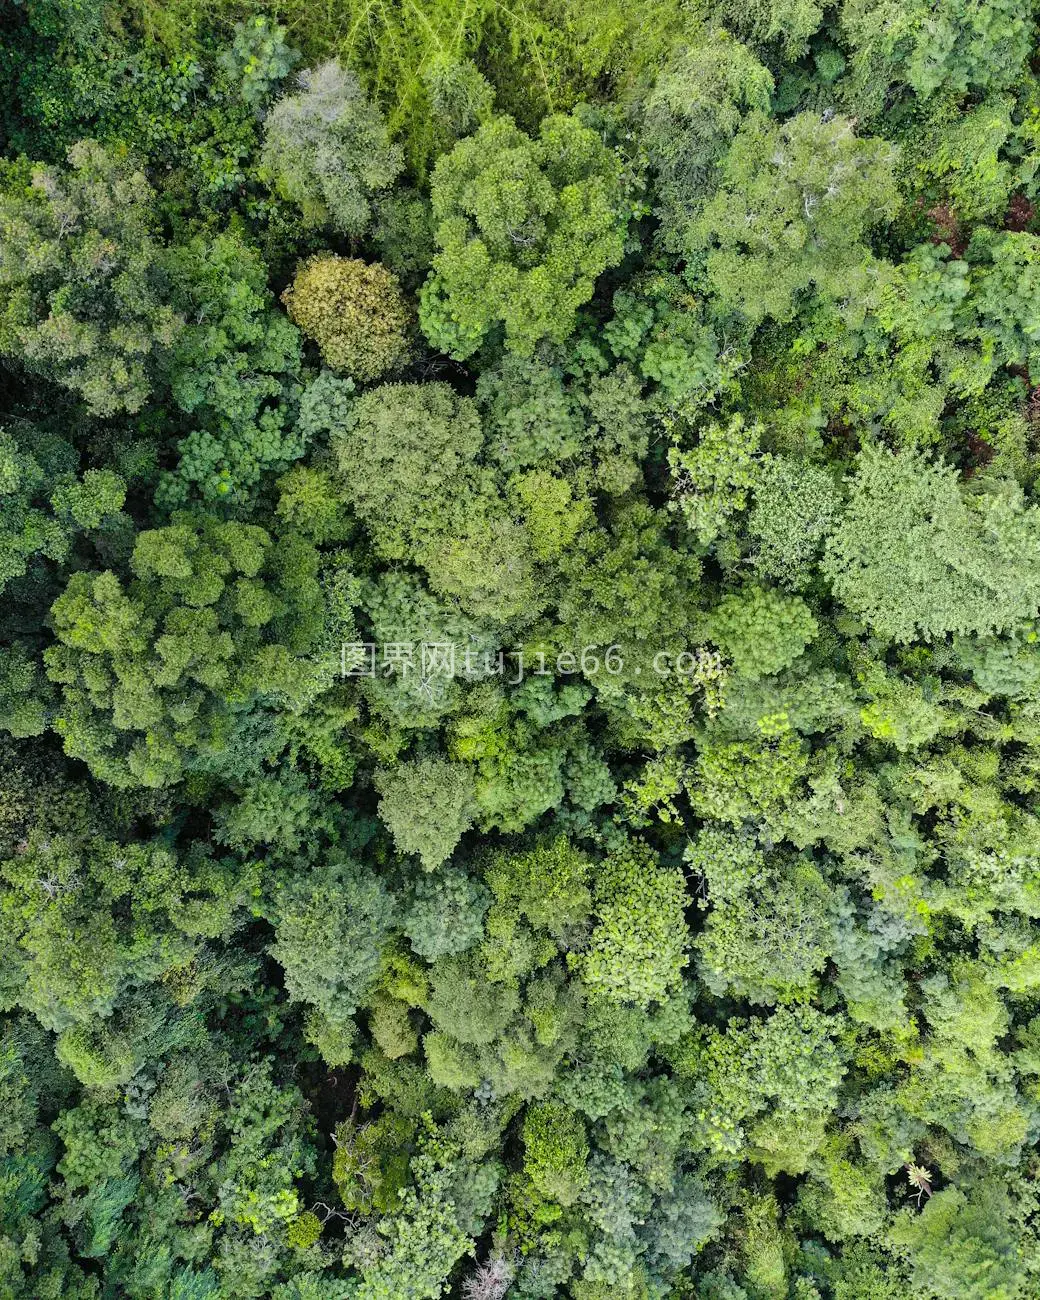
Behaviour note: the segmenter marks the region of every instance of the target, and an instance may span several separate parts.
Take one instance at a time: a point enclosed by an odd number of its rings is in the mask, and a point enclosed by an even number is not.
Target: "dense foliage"
[[[569,0],[257,1],[25,0],[5,5],[0,85],[0,1300],[897,1300],[1030,1300],[1040,1289],[1040,389],[1040,8],[1027,0]]]

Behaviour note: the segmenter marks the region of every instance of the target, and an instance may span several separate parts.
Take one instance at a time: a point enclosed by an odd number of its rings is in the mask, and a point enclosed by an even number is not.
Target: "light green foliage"
[[[877,739],[889,742],[902,752],[930,742],[942,731],[945,719],[941,706],[916,685],[895,675],[867,671],[862,676],[863,686],[872,698],[860,711],[860,719],[867,732]]]
[[[725,597],[712,613],[712,634],[737,671],[751,678],[777,673],[790,665],[817,635],[818,623],[805,603],[799,596],[785,596],[771,588],[753,586]]]
[[[979,336],[988,346],[995,347],[1006,364],[1037,365],[1040,358],[1035,348],[1040,335],[1036,323],[1036,305],[1040,291],[1040,237],[1024,232],[1004,234],[982,244],[989,255],[989,264],[980,272],[976,308],[980,316]]]
[[[42,734],[46,727],[46,707],[48,692],[42,670],[27,652],[24,645],[16,642],[11,646],[0,649],[0,727],[14,737],[21,739]]]
[[[214,1212],[219,1221],[226,1220],[259,1237],[282,1230],[296,1219],[302,1207],[295,1180],[311,1172],[313,1156],[305,1126],[303,1099],[295,1086],[275,1079],[270,1061],[246,1068],[230,1096],[229,1141],[227,1150],[214,1174],[218,1187],[218,1209]]]
[[[83,1106],[63,1112],[53,1127],[63,1143],[64,1151],[56,1169],[72,1189],[85,1188],[98,1181],[118,1178],[130,1172],[136,1163],[143,1135],[141,1125],[123,1114],[114,1113],[103,1105],[88,1100]]]
[[[590,521],[589,503],[581,497],[576,499],[572,487],[566,479],[553,476],[545,470],[534,470],[528,473],[514,476],[510,481],[511,495],[518,503],[524,526],[530,538],[530,544],[536,558],[541,561],[551,560],[565,550]]]
[[[462,873],[453,871],[420,878],[413,887],[413,894],[402,924],[414,951],[422,958],[433,961],[439,957],[464,951],[483,937],[483,922],[489,901],[486,892],[479,883]]]
[[[766,455],[760,463],[753,487],[753,501],[747,527],[754,544],[754,563],[760,575],[789,589],[799,589],[810,578],[824,541],[830,532],[840,504],[840,497],[832,476],[825,469],[787,457]]]
[[[304,465],[297,465],[278,480],[279,496],[276,512],[283,524],[318,544],[344,540],[352,532],[343,504],[338,497],[334,480],[329,472]]]
[[[759,476],[756,457],[762,432],[761,425],[747,425],[742,417],[734,416],[726,426],[713,422],[702,430],[696,446],[687,451],[674,444],[669,450],[668,459],[674,482],[672,507],[680,512],[701,545],[711,546],[728,527],[732,516],[746,509],[750,489],[756,485]]]
[[[497,367],[482,374],[477,382],[476,395],[484,413],[489,454],[507,471],[523,470],[540,464],[566,462],[577,456],[582,449],[582,423],[574,398],[566,388],[559,368],[550,365],[537,356],[528,358],[507,352]]]
[[[836,1300],[895,1300],[906,1293],[909,1284],[902,1270],[890,1257],[871,1250],[869,1246],[857,1243],[850,1246],[838,1257],[826,1262],[826,1275],[833,1283]]]
[[[175,252],[170,265],[178,306],[187,321],[170,358],[170,385],[175,402],[200,425],[179,443],[180,463],[175,474],[165,477],[159,492],[168,505],[183,503],[192,487],[207,500],[248,496],[256,487],[264,471],[284,469],[306,451],[305,429],[293,429],[289,406],[297,393],[301,360],[299,332],[273,306],[264,264],[257,253],[237,237],[222,235],[208,242],[199,237]]]
[[[379,804],[379,815],[392,834],[399,852],[418,854],[425,870],[430,871],[439,866],[449,857],[472,822],[474,813],[474,784],[472,771],[463,765],[430,759],[400,765],[380,774],[376,781],[382,797]]]
[[[0,430],[0,590],[10,582],[24,575],[33,559],[38,556],[57,561],[64,559],[69,550],[70,540],[68,529],[45,509],[45,495],[49,477],[47,470],[51,457],[46,454],[50,449],[58,466],[70,458],[67,444],[52,443],[49,450],[46,442],[28,449],[9,430]],[[88,489],[77,484],[62,487],[61,501],[71,504],[88,501]]]
[[[138,1190],[137,1160],[144,1138],[141,1125],[112,1112],[109,1108],[87,1103],[63,1113],[53,1126],[64,1146],[64,1153],[56,1168],[65,1181],[64,1216],[74,1226],[80,1253],[88,1257],[103,1255],[114,1245],[121,1215]]]
[[[365,697],[373,709],[396,726],[410,729],[435,727],[447,715],[458,711],[463,679],[479,682],[493,674],[495,640],[479,623],[463,614],[454,603],[434,597],[415,577],[401,571],[387,571],[377,583],[363,593],[363,603],[377,644],[402,647],[403,662],[394,665],[395,650],[383,652],[380,673],[363,681]],[[479,744],[469,745],[460,738],[452,747],[454,758],[469,759],[479,754]],[[441,648],[431,661],[429,649],[424,672],[422,645]],[[493,694],[495,712],[501,705],[501,697]],[[452,659],[456,668],[454,677],[446,669]]]
[[[251,108],[258,111],[269,97],[274,87],[284,81],[299,60],[299,53],[286,42],[286,29],[274,24],[265,16],[256,16],[235,25],[233,42],[221,57],[220,64],[239,85],[242,97]]]
[[[615,355],[636,368],[639,374],[659,385],[658,399],[690,411],[705,403],[729,382],[738,358],[723,346],[715,329],[706,321],[704,307],[682,279],[675,275],[657,274],[633,281],[627,289],[618,290],[613,299],[614,316],[602,333]],[[606,378],[600,385],[606,390],[610,381]],[[614,374],[624,379],[624,370]]]
[[[614,852],[600,867],[595,882],[594,923],[586,950],[574,956],[573,964],[591,990],[611,1002],[631,1002],[644,1009],[654,1002],[661,1002],[677,987],[687,960],[688,939],[683,911],[687,900],[681,871],[658,865],[654,853],[645,844],[634,842]]]
[[[722,29],[707,30],[701,39],[660,72],[645,102],[643,127],[650,160],[656,174],[663,242],[676,251],[687,248],[698,213],[719,182],[718,167],[748,111],[767,112],[774,79],[746,46]]]
[[[749,4],[729,3],[721,8],[726,24],[754,45],[768,45],[774,43],[782,48],[785,59],[793,61],[805,53],[811,37],[818,31],[823,20],[823,7],[814,0],[753,0]]]
[[[359,235],[370,223],[372,196],[389,186],[402,168],[400,150],[390,144],[385,124],[377,109],[368,100],[354,75],[333,60],[299,74],[299,92],[281,99],[266,117],[262,165],[280,194],[300,207],[306,223],[317,226],[331,225],[344,234]]]
[[[970,267],[964,259],[951,257],[945,246],[926,244],[913,247],[897,268],[890,283],[883,292],[880,318],[884,325],[903,342],[913,341],[929,356],[934,352],[936,336],[953,331],[965,307],[965,302],[971,290]]]
[[[592,864],[586,855],[575,849],[565,838],[561,837],[525,853],[496,857],[488,867],[486,878],[498,907],[523,917],[536,929],[544,929],[559,940],[583,925],[593,906],[590,885]]]
[[[712,990],[720,994],[729,989],[755,1003],[770,1003],[811,995],[833,944],[833,902],[830,891],[818,871],[806,862],[768,864],[754,846],[722,831],[704,831],[687,851],[686,862],[704,878],[710,911],[696,942],[699,974]]]
[[[689,793],[695,809],[701,817],[728,822],[737,827],[746,820],[770,822],[779,818],[791,799],[807,765],[806,753],[797,736],[785,726],[778,734],[749,741],[726,741],[715,735],[710,736],[699,752],[696,768],[696,781]]]
[[[836,1294],[858,1296],[853,1283],[854,1278],[861,1279],[866,1286],[874,1286],[880,1300],[887,1300],[890,1294],[894,1297],[898,1283],[895,1276],[886,1290],[881,1270],[851,1239],[877,1234],[884,1224],[888,1208],[883,1175],[859,1157],[854,1144],[850,1139],[836,1135],[825,1142],[814,1159],[809,1178],[799,1194],[806,1213],[830,1241],[844,1242],[849,1268],[848,1287],[843,1289],[841,1282],[836,1285]]]
[[[336,1147],[332,1167],[332,1174],[345,1210],[369,1214],[374,1210],[393,1213],[398,1207],[399,1197],[408,1180],[408,1150],[413,1127],[389,1111],[373,1123],[359,1125],[351,1118],[338,1125],[335,1136]]]
[[[306,336],[316,341],[326,364],[362,383],[370,382],[402,367],[408,356],[411,313],[394,276],[378,263],[370,265],[358,260],[330,256],[311,258],[298,270],[292,284],[282,296],[287,311]]]
[[[844,0],[839,20],[853,50],[852,75],[856,92],[875,112],[892,82],[904,82],[924,99],[943,89],[960,98],[970,90],[1000,90],[1013,83],[1027,55],[1032,27],[1027,14],[1009,0],[981,0],[977,5],[965,6],[945,0],[936,5],[925,0],[896,4],[888,0]]]
[[[731,1020],[725,1031],[709,1030],[696,1057],[698,1070],[703,1071],[704,1107],[697,1116],[701,1140],[711,1149],[734,1156],[740,1149],[744,1124],[756,1157],[768,1168],[804,1172],[823,1137],[821,1120],[827,1116],[845,1070],[830,1031],[832,1024],[827,1017],[809,1007],[779,1009],[763,1020]]]
[[[479,415],[472,400],[458,397],[446,383],[384,385],[364,393],[347,412],[344,425],[334,429],[333,448],[343,480],[343,493],[388,558],[401,558],[420,551],[429,534],[447,533],[458,516],[452,515],[460,499],[468,506],[476,489],[474,461],[482,443]]]
[[[1006,212],[1015,176],[1013,165],[1002,156],[1013,130],[1011,98],[992,98],[966,113],[949,101],[941,105],[936,126],[915,138],[910,146],[917,154],[915,188],[922,190],[922,197],[949,202],[958,222],[973,223],[988,220],[998,225]]]
[[[443,1281],[470,1244],[470,1239],[459,1225],[453,1194],[456,1190],[456,1179],[465,1174],[458,1156],[429,1138],[412,1162],[413,1186],[404,1189],[398,1213],[386,1220],[381,1226],[385,1242],[356,1292],[358,1300],[394,1300],[405,1295],[420,1300],[434,1300],[443,1293]]]
[[[716,194],[706,203],[691,232],[689,250],[705,258],[705,274],[720,313],[738,313],[754,325],[769,317],[784,322],[796,314],[800,296],[812,290],[822,299],[846,304],[850,315],[862,315],[861,299],[870,292],[873,258],[865,239],[869,230],[897,211],[899,198],[893,177],[894,151],[885,141],[856,137],[853,121],[839,117],[822,119],[811,113],[800,114],[778,127],[758,111],[745,120],[721,166],[723,180]]]
[[[620,365],[603,375],[590,380],[585,406],[587,427],[591,442],[590,450],[595,461],[593,485],[603,492],[619,494],[639,485],[642,477],[641,463],[649,448],[648,410],[636,377],[626,366]],[[644,374],[663,380],[663,371],[654,367],[648,349],[644,356]]]
[[[639,499],[625,498],[605,513],[606,527],[586,529],[561,556],[559,566],[564,585],[557,597],[557,612],[577,652],[586,647],[605,647],[599,671],[593,670],[599,689],[605,693],[606,647],[619,642],[629,653],[629,666],[645,650],[685,645],[697,591],[699,568],[696,558],[671,546],[663,517]]]
[[[287,882],[278,890],[274,919],[276,938],[270,953],[284,966],[287,992],[295,999],[311,1003],[331,1024],[342,1024],[352,1017],[377,973],[381,945],[387,933],[393,904],[377,880],[355,863],[331,864]]]
[[[836,597],[880,634],[901,643],[917,637],[930,640],[950,632],[1000,632],[1035,614],[1040,604],[1040,522],[1014,483],[994,484],[992,490],[970,493],[959,487],[955,470],[913,452],[891,453],[878,448],[862,452],[851,485],[850,501],[828,543],[824,567]]]
[[[472,399],[458,396],[446,383],[384,385],[362,394],[332,440],[345,494],[386,558],[409,558],[426,568],[433,589],[480,620],[507,621],[538,606],[531,535],[513,515],[497,490],[493,471],[476,462],[483,442],[479,413]]]
[[[211,744],[233,702],[261,694],[295,698],[314,689],[314,667],[295,660],[295,652],[313,644],[320,607],[314,551],[289,537],[276,549],[269,535],[259,527],[182,514],[168,527],[141,533],[131,559],[137,581],[125,588],[114,573],[75,573],[51,610],[59,641],[45,653],[48,675],[62,687],[62,706],[56,726],[70,754],[81,758],[111,784],[159,786],[178,779],[191,756]]]
[[[52,1030],[63,1031],[74,1025],[95,1026],[100,1018],[110,1018],[127,991],[193,959],[201,936],[212,937],[229,932],[255,884],[256,868],[199,852],[181,860],[158,842],[121,845],[99,836],[85,845],[70,835],[38,836],[0,866],[0,919],[11,962],[8,978],[15,999]],[[155,1029],[163,1015],[153,1015]]]
[[[499,498],[488,495],[482,497],[460,497],[454,502],[455,527],[431,538],[422,557],[434,589],[452,601],[457,600],[467,612],[481,620],[503,623],[539,612],[541,606],[531,536],[519,521],[504,510]]]
[[[1012,1208],[1002,1187],[982,1187],[968,1194],[954,1185],[930,1197],[919,1215],[901,1215],[893,1231],[894,1239],[909,1250],[912,1267],[912,1284],[943,1300],[1011,1300],[1023,1294],[1023,1278],[1018,1266],[1019,1245],[1011,1216]]]
[[[472,355],[492,328],[502,325],[507,347],[526,356],[541,338],[562,342],[574,329],[576,312],[591,296],[597,276],[621,260],[626,214],[618,163],[594,131],[576,116],[553,115],[543,120],[537,140],[527,137],[508,116],[493,119],[438,162],[433,174],[431,191],[438,249],[421,301],[420,321],[429,341],[460,360]]]
[[[83,528],[98,529],[106,519],[118,513],[126,500],[126,484],[119,475],[109,470],[86,470],[79,482],[59,481],[51,498],[51,503],[58,516],[69,520]]]
[[[490,877],[497,896],[486,916],[484,940],[477,949],[437,960],[430,974],[429,993],[420,999],[435,1028],[422,1040],[427,1066],[435,1083],[455,1091],[477,1090],[477,1096],[518,1096],[524,1099],[544,1097],[566,1054],[574,1051],[582,1007],[582,990],[575,980],[569,980],[557,954],[577,936],[576,928],[554,926],[550,935],[511,899],[501,895],[501,882]],[[564,869],[566,846],[558,846],[542,867]],[[509,864],[518,871],[521,862]]]
[[[500,1035],[512,1018],[518,1006],[518,994],[515,986],[507,983],[489,984],[476,957],[443,957],[432,969],[430,996],[425,1008],[437,1029],[461,1044],[480,1046],[490,1044]]]
[[[285,1],[27,0],[4,9],[0,84],[0,1298],[9,1300],[954,1300],[1033,1300],[1040,1271],[1036,1141],[1040,1128],[1040,532],[1040,83],[1035,6],[1012,0],[531,0]]]
[[[495,731],[490,735],[472,738],[480,748],[476,796],[481,827],[512,832],[522,831],[550,809],[560,806],[565,794],[564,768],[568,757],[566,745],[551,733],[529,751],[525,749],[526,727],[520,725],[504,732]]]
[[[39,164],[28,175],[22,167],[5,176],[0,202],[0,353],[79,395],[95,415],[140,411],[184,322],[169,303],[161,250],[154,237],[154,196],[144,175],[123,152],[85,139],[70,149],[67,169]]]
[[[453,141],[476,130],[480,124],[491,116],[493,109],[494,89],[471,60],[454,60],[443,56],[430,62],[423,70],[423,78],[434,123],[444,137]]]
[[[564,1206],[573,1205],[587,1182],[586,1165],[589,1153],[584,1124],[579,1116],[560,1103],[546,1102],[529,1108],[525,1115],[522,1128],[522,1138],[525,1150],[524,1173],[541,1195]]]
[[[456,133],[471,130],[494,91],[468,57],[486,31],[492,31],[496,10],[484,0],[464,10],[465,23],[460,23],[460,12],[454,5],[425,0],[413,7],[349,5],[321,15],[304,3],[293,3],[288,10],[306,43],[339,50],[386,106],[393,131],[400,133],[411,170],[422,176],[437,153],[452,143]],[[511,29],[527,48],[545,34],[545,25],[530,14],[534,32],[525,24]],[[511,64],[521,51],[498,51]]]

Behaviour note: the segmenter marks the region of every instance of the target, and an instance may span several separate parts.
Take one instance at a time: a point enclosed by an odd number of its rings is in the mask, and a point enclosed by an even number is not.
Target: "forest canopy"
[[[408,0],[5,0],[0,75],[0,1300],[1030,1300],[1040,1294],[1040,8],[1030,0]]]

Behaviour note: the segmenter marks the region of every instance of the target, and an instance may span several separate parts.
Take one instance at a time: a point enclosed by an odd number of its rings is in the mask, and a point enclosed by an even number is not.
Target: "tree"
[[[690,238],[691,224],[719,181],[719,166],[729,145],[749,111],[767,112],[774,79],[748,48],[722,28],[709,29],[700,40],[684,50],[659,73],[644,105],[642,126],[650,161],[655,172],[662,240],[673,251],[685,249]]]
[[[380,773],[376,782],[382,796],[379,805],[380,816],[393,835],[396,846],[401,853],[417,853],[425,870],[432,871],[449,857],[472,822],[474,814],[474,781],[471,769],[463,765],[434,759],[421,759]]]
[[[594,923],[586,949],[568,958],[592,991],[609,1001],[631,1002],[644,1009],[654,1002],[663,1002],[679,984],[687,959],[688,937],[683,910],[687,900],[681,871],[659,866],[651,849],[639,842],[633,842],[617,850],[600,865],[595,884]]]
[[[743,1141],[742,1125],[749,1124],[751,1143],[762,1143],[755,1155],[769,1166],[803,1173],[824,1136],[823,1124],[836,1096],[845,1068],[833,1032],[839,1024],[811,1007],[779,1008],[765,1019],[730,1020],[725,1030],[710,1028],[694,1047],[687,1067],[700,1080],[696,1140],[718,1153],[739,1154]]]
[[[485,682],[495,674],[497,641],[487,628],[461,611],[456,604],[432,594],[416,575],[391,569],[364,590],[361,602],[371,627],[374,644],[399,648],[382,652],[380,671],[362,682],[363,695],[376,714],[396,727],[411,730],[435,727],[459,710],[466,683]],[[454,757],[469,758],[473,755],[462,745],[455,747]]]
[[[389,558],[404,558],[420,552],[429,534],[449,534],[459,501],[466,512],[479,488],[479,473],[475,464],[483,441],[478,411],[471,399],[457,396],[446,383],[381,385],[362,394],[349,411],[343,426],[333,433],[332,446],[342,478],[344,495],[370,530],[381,552]]]
[[[858,0],[843,4],[839,21],[852,52],[849,94],[854,103],[876,114],[893,84],[909,85],[923,101],[942,91],[959,98],[970,92],[997,91],[1014,84],[1026,59],[1031,30],[1027,18],[1008,0],[985,0],[976,7],[947,3],[936,6],[920,0],[907,5],[893,4],[886,0]]]
[[[896,153],[886,141],[856,137],[853,122],[840,117],[822,118],[806,111],[777,126],[759,111],[747,116],[722,163],[722,183],[697,218],[688,246],[689,254],[704,258],[706,282],[721,314],[738,313],[754,326],[769,317],[783,322],[796,316],[800,296],[811,291],[834,304],[845,302],[849,316],[861,316],[876,272],[865,238],[872,228],[896,213],[900,201],[893,174]]]
[[[351,1117],[337,1126],[335,1137],[336,1148],[333,1160],[332,1175],[346,1211],[369,1214],[376,1210],[382,1213],[394,1213],[398,1208],[398,1200],[408,1183],[409,1154],[413,1146],[414,1126],[392,1112],[385,1112],[378,1120],[360,1125]]]
[[[27,0],[4,9],[0,107],[0,1198],[0,1300],[437,1300],[897,1300],[1030,1300],[1040,1272],[1036,1137],[1040,1129],[1040,474],[1040,64],[1030,65],[1038,6],[1005,0],[688,0],[292,2],[282,29],[247,3],[217,35],[197,0]],[[291,84],[295,42],[340,57]]]
[[[726,831],[706,829],[686,852],[686,862],[704,878],[710,910],[704,927],[694,942],[701,977],[718,997],[730,991],[753,1002],[767,1004],[811,995],[834,945],[834,898],[819,872],[806,862],[770,864],[756,847]]]
[[[544,1102],[528,1108],[523,1119],[522,1136],[525,1150],[524,1172],[539,1194],[564,1206],[572,1205],[585,1187],[588,1177],[586,1168],[589,1152],[584,1123],[578,1115],[556,1102]]]
[[[507,351],[495,367],[483,371],[477,380],[476,395],[484,417],[488,455],[509,472],[568,461],[580,454],[583,442],[582,422],[574,396],[567,388],[560,367],[551,365],[539,356],[523,357]]]
[[[639,498],[629,496],[614,503],[604,511],[606,526],[591,527],[580,533],[560,557],[556,612],[570,646],[580,655],[582,648],[604,647],[603,661],[589,659],[590,674],[602,696],[611,677],[605,649],[615,643],[625,648],[629,673],[637,666],[651,672],[649,650],[686,646],[696,598],[699,568],[696,558],[672,545],[664,515]]]
[[[654,405],[691,415],[727,388],[743,361],[736,348],[728,346],[711,321],[706,301],[694,295],[685,279],[670,273],[659,272],[638,277],[613,294],[614,315],[602,333],[614,355],[627,363],[646,380],[658,385]],[[606,375],[598,384],[594,379],[589,386],[592,391],[601,386],[609,392],[610,380]],[[624,377],[625,371],[614,371],[615,379]]]
[[[286,1079],[276,1078],[272,1059],[248,1063],[235,1072],[229,1098],[226,1147],[212,1171],[217,1203],[213,1216],[218,1223],[260,1237],[281,1233],[298,1215],[302,1204],[296,1181],[313,1172],[314,1149],[309,1140],[306,1106],[298,1088]]]
[[[170,252],[169,263],[177,306],[187,321],[171,354],[169,381],[174,401],[199,424],[179,444],[180,461],[176,471],[163,477],[158,496],[167,505],[184,505],[192,489],[208,500],[247,499],[257,491],[263,472],[284,470],[307,450],[306,424],[294,422],[301,364],[301,344],[298,331],[273,305],[265,265],[256,251],[234,235],[221,235],[209,241],[199,237]]]
[[[102,416],[141,410],[185,322],[171,304],[162,250],[155,237],[154,196],[145,177],[124,151],[84,139],[69,149],[67,169],[42,164],[7,170],[0,205],[0,353],[79,395],[92,413]]]
[[[169,909],[174,910],[180,893],[175,859],[159,845],[125,847],[102,838],[85,845],[73,837],[40,835],[3,864],[0,915],[12,962],[10,979],[19,1001],[54,1032],[111,1015],[126,988],[144,983],[162,971],[191,958],[196,943],[173,930],[160,901],[164,890],[169,890]]]
[[[44,680],[40,664],[32,657],[24,643],[16,642],[10,646],[0,648],[0,727],[14,737],[22,738],[41,735],[47,727],[47,707],[51,703],[48,683]]]
[[[420,1144],[420,1150],[412,1161],[413,1185],[403,1190],[398,1213],[387,1218],[381,1226],[386,1243],[357,1289],[358,1300],[394,1300],[405,1295],[420,1300],[434,1300],[443,1293],[444,1282],[472,1241],[460,1226],[455,1197],[464,1190],[459,1185],[470,1169],[447,1141],[430,1133]]]
[[[422,958],[433,961],[442,956],[463,952],[480,941],[484,933],[484,918],[490,900],[487,891],[480,882],[459,871],[422,876],[413,885],[408,908],[402,920],[402,926],[414,951]]]
[[[893,1240],[909,1252],[913,1285],[943,1300],[1011,1300],[1021,1295],[1024,1282],[1020,1266],[1020,1244],[1013,1217],[1013,1210],[1004,1188],[983,1186],[965,1191],[953,1185],[930,1197],[919,1214],[903,1213],[892,1229]]]
[[[850,500],[826,546],[823,569],[837,598],[880,635],[901,643],[919,637],[929,641],[952,632],[983,634],[1010,630],[1018,621],[1035,616],[1040,605],[1040,519],[1013,482],[994,483],[975,493],[960,488],[955,469],[910,450],[896,453],[869,447],[860,454],[850,485]]]
[[[438,1030],[454,1039],[457,1043],[481,1046],[493,1043],[502,1033],[517,1010],[519,999],[516,985],[508,982],[488,985],[485,970],[476,954],[442,958],[436,963],[431,974],[430,994],[425,1009]]]
[[[327,365],[362,383],[371,382],[401,368],[408,358],[412,315],[395,277],[381,265],[327,255],[314,257],[303,264],[282,297],[289,315],[306,336],[315,340]]]
[[[48,482],[53,482],[54,470],[75,463],[75,456],[68,444],[34,435],[32,450],[6,429],[0,429],[0,592],[10,582],[23,576],[36,555],[60,562],[67,556],[71,542],[68,528],[45,507]]]
[[[140,533],[131,560],[137,580],[125,586],[113,572],[73,574],[51,613],[58,640],[44,652],[48,674],[62,688],[62,704],[54,724],[69,753],[83,759],[99,776],[117,786],[160,786],[177,780],[199,752],[218,743],[236,702],[263,695],[308,698],[322,682],[319,668],[295,656],[312,648],[321,629],[321,594],[316,579],[317,557],[308,545],[288,537],[276,549],[268,532],[258,527],[183,512],[168,527]]]
[[[577,309],[591,297],[597,276],[621,260],[627,216],[618,163],[596,132],[575,114],[545,117],[536,140],[525,135],[508,116],[493,119],[439,160],[433,172],[431,191],[438,249],[421,300],[420,321],[427,338],[436,347],[461,360],[473,354],[494,327],[503,326],[508,349],[529,356],[539,339],[563,342],[574,329]]]
[[[560,941],[583,928],[592,906],[590,883],[593,865],[588,856],[576,848],[561,835],[524,853],[495,855],[487,867],[486,878],[498,907],[506,913],[525,918],[535,929],[544,929]]]
[[[810,38],[818,31],[823,21],[823,8],[813,0],[754,0],[749,4],[727,3],[722,10],[726,25],[753,45],[759,47],[779,46],[785,59],[794,62],[808,50]],[[821,68],[818,75],[826,79]]]
[[[748,531],[754,543],[754,562],[759,575],[793,591],[804,587],[811,578],[825,540],[832,528],[841,503],[838,486],[826,468],[784,456],[765,455],[760,463],[753,487],[753,502],[748,521]]]
[[[1008,232],[995,237],[982,234],[979,240],[979,254],[988,253],[988,259],[977,271],[978,288],[972,304],[979,316],[977,334],[984,347],[995,346],[1006,364],[1040,367],[1040,355],[1037,351],[1038,333],[1035,321],[1036,304],[1040,295],[1040,238],[1027,232]]]
[[[389,930],[394,905],[377,878],[353,861],[333,862],[286,881],[276,892],[273,920],[277,936],[269,951],[284,967],[287,990],[293,998],[310,1004],[331,1024],[342,1025],[354,1015],[377,975],[382,947]]]
[[[265,121],[262,165],[278,192],[301,208],[306,224],[317,226],[331,225],[347,235],[360,235],[371,221],[373,197],[391,184],[402,168],[401,150],[390,144],[384,119],[364,94],[355,75],[333,60],[298,74],[299,93],[278,100]]]
[[[818,624],[805,602],[798,596],[784,596],[773,589],[755,586],[746,588],[725,597],[712,613],[712,636],[732,660],[735,669],[747,677],[754,678],[779,672],[793,663],[818,633]]]
[[[346,496],[371,533],[382,556],[409,559],[426,568],[432,588],[481,620],[504,622],[538,609],[531,534],[512,516],[492,470],[479,462],[483,438],[478,410],[471,398],[458,396],[446,383],[384,385],[366,392],[356,402],[332,440]]]
[[[301,57],[286,41],[286,28],[273,24],[266,15],[259,15],[235,24],[232,44],[221,56],[219,61],[239,86],[242,97],[250,107],[259,113],[277,85],[284,81]]]
[[[697,445],[690,450],[684,450],[677,444],[669,448],[668,459],[674,482],[671,508],[679,511],[703,547],[712,546],[729,529],[731,517],[746,509],[750,490],[757,484],[759,471],[756,456],[763,430],[761,424],[748,425],[741,416],[733,416],[725,427],[713,421],[702,430]]]

